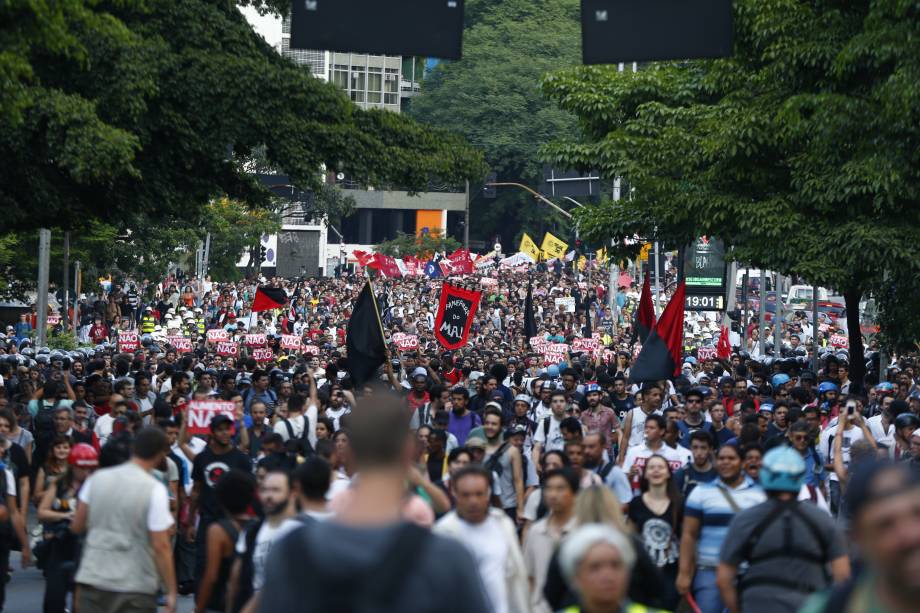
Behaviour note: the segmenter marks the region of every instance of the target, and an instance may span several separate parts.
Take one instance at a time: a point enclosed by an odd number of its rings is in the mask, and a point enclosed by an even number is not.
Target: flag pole
[[[384,344],[386,347],[386,339],[377,303],[373,284],[366,267],[365,268],[365,275],[367,279],[367,282],[371,290],[373,304],[378,324]],[[385,348],[386,353],[389,357],[389,349]]]

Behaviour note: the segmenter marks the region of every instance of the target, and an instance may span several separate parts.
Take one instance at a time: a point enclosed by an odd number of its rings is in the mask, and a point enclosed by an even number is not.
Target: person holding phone
[[[861,440],[870,440],[874,446],[874,439],[862,416],[861,404],[856,398],[848,398],[838,418],[833,419],[821,433],[818,445],[818,452],[829,474],[829,500],[832,514],[836,517],[840,511],[841,493],[840,477],[835,469],[835,454],[839,449],[840,459],[844,467],[848,467],[851,460],[851,448],[854,443]],[[838,436],[842,439],[835,443]]]

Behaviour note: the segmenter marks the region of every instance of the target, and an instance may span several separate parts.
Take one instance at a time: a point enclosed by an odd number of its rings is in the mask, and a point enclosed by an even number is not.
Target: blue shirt
[[[684,516],[700,519],[700,533],[697,545],[697,565],[713,567],[718,566],[720,549],[728,530],[729,524],[736,513],[723,492],[727,493],[741,511],[766,501],[766,496],[763,490],[746,475],[743,482],[736,488],[730,488],[720,478],[711,483],[697,485],[692,491],[687,499]]]

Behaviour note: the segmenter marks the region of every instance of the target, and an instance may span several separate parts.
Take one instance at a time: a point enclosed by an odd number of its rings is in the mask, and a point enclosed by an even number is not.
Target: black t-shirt
[[[30,475],[30,466],[26,455],[22,447],[15,443],[11,443],[10,446],[2,460],[11,471],[15,479],[16,495],[19,496],[19,478]]]
[[[629,412],[636,406],[635,399],[630,395],[628,393],[626,398],[622,400],[618,399],[615,394],[611,394],[610,398],[613,404],[613,407],[622,423],[624,423]]]
[[[679,552],[679,532],[673,528],[681,525],[680,512],[674,513],[674,503],[670,503],[662,515],[655,514],[645,503],[642,496],[636,496],[630,502],[628,508],[628,517],[636,529],[637,534],[642,541],[648,554],[659,568],[676,568]]]
[[[199,511],[203,521],[213,521],[222,516],[222,512],[214,493],[214,487],[221,476],[229,470],[237,469],[249,472],[252,468],[250,459],[247,455],[235,448],[224,454],[217,454],[208,446],[194,458],[192,477],[194,482],[201,484],[199,498]]]

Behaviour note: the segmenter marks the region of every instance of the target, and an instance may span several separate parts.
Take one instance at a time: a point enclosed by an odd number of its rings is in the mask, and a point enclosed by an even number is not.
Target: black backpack
[[[60,404],[60,400],[56,400],[50,408],[46,406],[44,400],[38,400],[39,407],[33,422],[36,435],[54,432],[54,414]]]
[[[314,453],[314,450],[308,438],[309,418],[304,414],[304,427],[300,437],[295,437],[293,427],[288,419],[282,419],[288,433],[288,439],[285,443],[285,450],[287,455],[296,467],[298,457],[303,458],[311,457]]]

